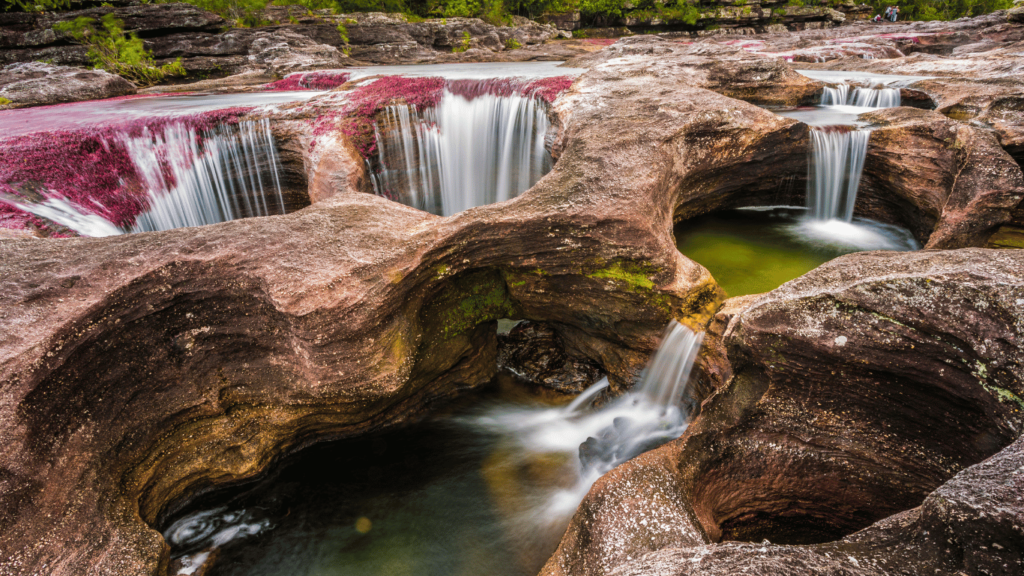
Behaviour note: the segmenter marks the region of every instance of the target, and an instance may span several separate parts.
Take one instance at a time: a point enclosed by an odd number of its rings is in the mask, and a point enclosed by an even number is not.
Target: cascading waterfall
[[[870,132],[865,130],[854,130],[841,127],[827,127],[811,129],[811,159],[809,171],[807,202],[810,215],[815,220],[831,220],[836,219],[846,222],[852,221],[855,202],[866,155]]]
[[[608,379],[604,378],[579,395],[573,403],[563,408],[532,409],[503,407],[491,410],[472,421],[475,425],[500,434],[519,446],[525,461],[553,454],[561,454],[575,461],[574,472],[575,478],[572,487],[538,496],[536,508],[524,512],[524,522],[531,526],[552,525],[559,526],[575,509],[592,484],[604,473],[639,454],[680,436],[686,429],[694,402],[687,394],[687,385],[703,336],[672,320],[667,328],[661,343],[637,385],[629,392],[595,410],[592,403],[608,388]]]
[[[474,207],[510,199],[529,188],[551,169],[552,161],[544,143],[549,124],[543,102],[529,95],[514,94],[506,96],[485,94],[470,98],[446,90],[436,108],[421,110],[402,105],[387,107],[376,131],[379,171],[372,176],[376,193],[436,214],[449,215]]]
[[[196,131],[181,124],[168,125],[161,134],[150,134],[147,129],[140,137],[123,137],[123,143],[149,195],[149,209],[138,216],[131,232],[154,231],[196,226],[228,221],[247,216],[261,216],[284,213],[285,209],[279,175],[280,165],[268,119],[220,126],[199,136]]]
[[[139,136],[123,134],[114,142],[105,142],[104,146],[123,146],[147,195],[147,209],[136,216],[135,223],[128,232],[156,231],[218,223],[244,217],[283,214],[285,209],[280,179],[280,164],[269,121],[265,119],[220,126],[201,133],[182,123],[167,124],[157,133],[144,128]],[[108,236],[126,232],[102,216],[103,207],[79,205],[51,191],[51,195],[39,202],[30,202],[4,196],[2,200],[30,213],[53,221],[86,236]]]
[[[851,93],[849,84],[842,83],[832,87],[825,87],[821,99],[821,104],[827,106],[835,106],[844,105],[860,107],[881,108],[897,107],[901,105],[900,89],[890,88],[867,88],[857,87]]]

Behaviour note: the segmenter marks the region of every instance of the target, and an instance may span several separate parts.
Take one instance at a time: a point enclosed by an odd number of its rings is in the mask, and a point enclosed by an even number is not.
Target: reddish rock
[[[966,249],[909,253],[863,253],[841,257],[759,298],[737,302],[719,327],[705,339],[706,347],[725,349],[725,368],[702,366],[700,375],[714,382],[698,416],[682,438],[624,464],[598,481],[578,510],[560,546],[543,571],[544,575],[641,574],[897,574],[1018,573],[1023,560],[1021,481],[1014,472],[1024,461],[1021,439],[984,464],[968,468],[1012,443],[1024,429],[1024,272],[1024,251]]]
[[[1012,221],[1014,211],[1024,198],[1024,176],[1019,165],[1001,147],[991,132],[953,121],[936,112],[903,107],[862,114],[862,118],[879,126],[872,132],[857,202],[857,214],[902,225],[910,229],[927,248],[953,248],[985,245],[991,235],[1002,225]]]

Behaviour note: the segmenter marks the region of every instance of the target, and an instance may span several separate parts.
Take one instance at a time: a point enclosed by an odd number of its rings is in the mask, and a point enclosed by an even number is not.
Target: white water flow
[[[138,232],[156,231],[218,223],[245,217],[286,213],[280,180],[280,164],[269,122],[265,119],[220,126],[202,133],[180,123],[169,124],[156,134],[146,129],[138,136],[121,135],[119,142],[127,151],[146,195],[147,210],[139,215],[130,230],[123,230],[102,216],[104,206],[81,206],[53,192],[39,203],[4,197],[0,199],[21,209],[69,228],[84,236],[96,237]]]
[[[138,216],[131,232],[154,231],[196,226],[228,221],[243,217],[283,214],[285,210],[279,175],[280,165],[268,119],[218,127],[201,135],[181,124],[168,125],[161,134],[151,134],[146,130],[140,137],[124,137],[123,143],[149,195],[149,209]]]
[[[811,142],[811,160],[809,168],[807,203],[810,215],[815,220],[839,220],[845,222],[852,221],[855,202],[866,155],[870,132],[865,130],[833,129],[815,129],[810,130]]]
[[[538,99],[525,95],[497,96],[486,94],[469,99],[446,90],[436,108],[421,111],[409,106],[389,106],[376,130],[379,171],[372,176],[375,192],[408,205],[437,214],[450,215],[474,207],[508,200],[529,188],[551,169],[552,160],[544,144],[549,123],[544,104]]]
[[[825,87],[820,104],[827,106],[852,106],[864,108],[886,108],[897,107],[901,105],[901,99],[900,90],[895,88],[867,88],[857,87],[851,92],[849,84],[842,83],[832,87]]]
[[[594,482],[603,474],[629,459],[680,436],[686,430],[693,403],[687,392],[687,385],[703,337],[673,320],[637,385],[631,391],[596,409],[593,402],[609,387],[606,377],[587,389],[570,405],[558,408],[496,407],[473,419],[472,424],[498,434],[514,447],[509,451],[518,454],[524,466],[556,462],[565,462],[565,478],[560,487],[548,486],[538,491],[529,502],[522,504],[519,519],[523,531],[551,529],[560,531]]]

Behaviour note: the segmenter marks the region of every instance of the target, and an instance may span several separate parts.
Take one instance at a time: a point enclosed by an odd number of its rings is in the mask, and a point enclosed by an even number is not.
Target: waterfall
[[[847,222],[852,221],[854,206],[866,155],[870,132],[862,130],[853,130],[842,127],[826,127],[821,129],[815,128],[811,130],[811,160],[809,168],[807,203],[810,215],[813,219],[820,220],[838,219]]]
[[[841,83],[833,87],[825,87],[821,99],[821,106],[833,106],[844,105],[860,107],[883,108],[897,107],[901,105],[900,89],[890,88],[865,88],[857,87],[850,93],[850,84]]]
[[[156,231],[218,223],[244,217],[283,214],[285,209],[280,179],[280,165],[269,121],[264,119],[220,126],[201,132],[183,123],[170,123],[157,132],[145,127],[137,137],[124,133],[102,144],[108,148],[121,147],[127,155],[145,193],[146,210],[135,217],[135,223],[128,232]],[[108,236],[126,232],[102,216],[105,206],[76,203],[51,190],[40,202],[4,196],[0,200],[25,211],[67,227],[84,236]]]
[[[849,98],[848,104],[859,107],[886,108],[897,107],[901,105],[901,97],[899,89],[887,88],[856,88]]]
[[[471,421],[474,425],[499,434],[518,446],[524,466],[533,461],[561,461],[565,458],[571,459],[575,480],[570,487],[535,495],[534,508],[522,511],[525,523],[534,526],[550,523],[564,531],[564,521],[575,509],[591,486],[601,475],[629,459],[678,437],[686,430],[693,403],[687,393],[687,385],[703,336],[671,320],[658,348],[638,382],[632,390],[598,408],[593,403],[610,386],[606,377],[579,395],[574,402],[564,408],[545,408],[495,407]],[[558,458],[546,458],[558,454]]]
[[[850,87],[848,84],[842,83],[833,88],[825,86],[821,101],[821,105],[845,105],[847,101]]]
[[[375,192],[434,214],[450,215],[474,207],[510,199],[534,185],[551,168],[552,162],[544,144],[549,122],[543,103],[529,95],[516,94],[506,95],[482,94],[469,98],[446,89],[436,108],[421,110],[402,105],[387,107],[376,129],[378,173],[371,170]]]
[[[150,207],[137,218],[131,232],[154,231],[196,226],[228,221],[243,217],[283,214],[285,210],[279,175],[280,165],[269,121],[265,119],[217,127],[200,135],[195,130],[182,124],[167,125],[161,134],[151,134],[146,129],[140,137],[123,137],[123,143],[148,193]]]

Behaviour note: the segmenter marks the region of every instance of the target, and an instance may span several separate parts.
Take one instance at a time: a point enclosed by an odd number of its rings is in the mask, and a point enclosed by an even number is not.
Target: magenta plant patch
[[[331,90],[344,84],[350,79],[351,73],[325,72],[302,73],[292,74],[283,79],[264,85],[264,89],[268,91],[324,90]]]
[[[185,116],[152,118],[120,124],[65,131],[33,133],[0,141],[0,195],[13,196],[29,202],[35,202],[51,196],[63,197],[93,214],[99,215],[120,227],[130,227],[137,216],[148,208],[148,197],[122,141],[124,136],[139,137],[146,131],[152,134],[160,133],[167,125],[181,123],[201,134],[219,125],[235,123],[252,108],[231,108]],[[0,202],[0,226],[8,228],[23,228],[34,227],[59,233],[40,219],[6,203]],[[164,169],[165,178],[173,182],[171,171]]]

